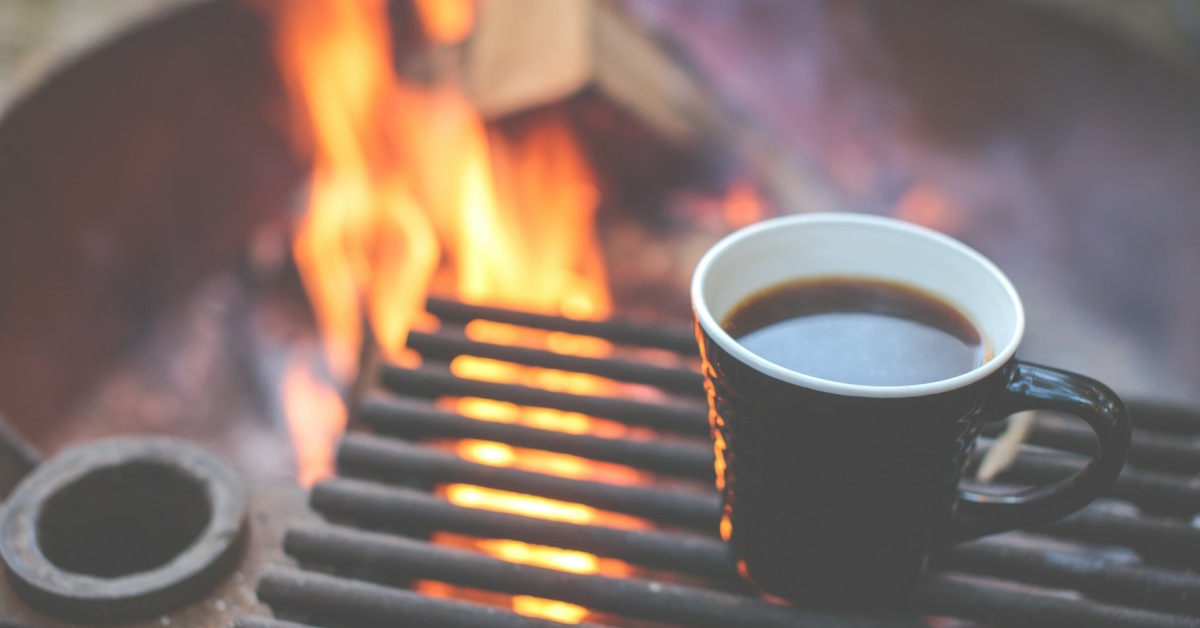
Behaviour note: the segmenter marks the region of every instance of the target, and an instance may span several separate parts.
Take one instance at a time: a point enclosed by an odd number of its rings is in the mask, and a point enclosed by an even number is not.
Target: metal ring
[[[63,619],[94,621],[126,621],[153,616],[180,606],[202,595],[226,573],[240,553],[245,532],[247,492],[237,474],[220,459],[190,444],[161,437],[126,437],[104,440],[72,448],[41,464],[17,486],[0,517],[0,552],[13,588],[23,600],[40,611]],[[185,537],[171,555],[151,557],[155,563],[126,573],[81,573],[87,569],[64,568],[47,557],[46,512],[55,510],[54,519],[72,516],[67,510],[73,500],[98,500],[101,508],[106,507],[103,496],[96,496],[91,488],[98,484],[119,494],[123,480],[140,476],[146,482],[165,483],[166,491],[155,491],[141,513],[166,526],[170,522],[172,505],[187,511],[181,514],[207,513],[208,518],[190,543]],[[82,518],[70,525],[89,523]],[[96,551],[114,551],[101,546]],[[182,534],[192,536],[190,528]]]

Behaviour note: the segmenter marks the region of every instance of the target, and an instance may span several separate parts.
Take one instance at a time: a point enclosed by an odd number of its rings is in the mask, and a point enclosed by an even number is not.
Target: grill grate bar
[[[354,480],[331,480],[313,487],[312,502],[315,509],[331,517],[385,528],[401,521],[408,525],[489,538],[502,538],[592,553],[645,566],[704,576],[725,583],[737,583],[734,560],[719,539],[657,532],[623,530],[550,521],[453,505],[429,494],[406,489],[396,489]],[[1121,563],[1077,552],[1032,550],[1019,541],[999,538],[946,549],[937,555],[935,563],[942,567],[1058,588],[1080,589],[1095,599],[1200,615],[1200,577],[1186,572]]]
[[[635,578],[577,574],[528,565],[510,563],[473,552],[449,548],[410,539],[332,526],[296,526],[289,531],[285,540],[286,551],[300,559],[347,570],[356,570],[368,567],[373,577],[392,581],[418,577],[468,587],[561,600],[599,610],[638,618],[696,627],[726,628],[731,626],[788,627],[837,621],[839,625],[891,625],[895,622],[843,615],[835,617],[773,604],[751,597],[691,586],[658,582]]]
[[[505,384],[457,377],[451,373],[427,367],[409,370],[385,364],[379,371],[383,385],[394,392],[424,398],[443,396],[476,397],[568,412],[575,412],[613,420],[631,425],[645,426],[666,431],[707,436],[709,428],[706,408],[702,404],[666,403],[651,403],[620,398],[583,395],[552,391],[513,384]]]
[[[581,525],[459,506],[422,491],[385,486],[357,480],[336,479],[320,483],[313,487],[311,502],[314,509],[335,519],[352,521],[388,530],[403,522],[404,528],[425,528],[487,538],[500,538],[587,552],[647,567],[670,570],[730,582],[737,582],[734,562],[725,545],[714,537],[641,530],[626,530],[593,525]]]
[[[1148,558],[1160,559],[1165,558],[1174,564],[1182,563],[1191,566],[1200,564],[1200,530],[1183,521],[1166,517],[1128,514],[1116,512],[1102,505],[1092,505],[1061,520],[1034,528],[1038,532],[1065,539],[1072,539],[1090,543],[1123,545],[1142,553]]]
[[[568,454],[600,461],[621,464],[647,471],[692,478],[709,482],[713,479],[713,448],[707,440],[639,440],[571,434],[508,423],[480,420],[437,409],[431,402],[389,397],[372,394],[364,399],[357,416],[377,434],[409,439],[429,438],[466,438],[502,442],[514,446]]]
[[[1153,471],[1146,471],[1127,467],[1105,491],[1105,495],[1132,503],[1151,512],[1175,514],[1186,514],[1200,512],[1200,485],[1192,478]],[[1011,467],[999,476],[999,480],[1019,484],[1035,485],[1056,481],[1079,471],[1085,467],[1089,459],[1068,453],[1032,451],[1025,450],[1020,453]]]
[[[720,511],[720,500],[716,493],[615,485],[599,482],[566,478],[510,468],[490,466],[462,459],[450,453],[395,439],[387,439],[351,433],[344,438],[338,453],[338,469],[343,475],[377,477],[398,481],[418,479],[439,483],[461,483],[579,503],[603,509],[649,519],[662,523],[715,531]]]
[[[1090,628],[1127,627],[1131,626],[1172,628],[1197,626],[1197,621],[1190,617],[1073,599],[1056,595],[1035,593],[1000,585],[984,580],[953,575],[938,578],[929,578],[922,581],[911,595],[911,604],[929,614],[971,619],[990,625],[1058,626],[1086,626]]]
[[[1141,429],[1133,435],[1128,462],[1141,470],[1159,471],[1190,475],[1200,473],[1200,446],[1190,438],[1168,433]],[[1096,438],[1091,428],[1079,421],[1042,415],[1031,426],[1026,443],[1083,455],[1090,457],[1096,449]],[[998,435],[1003,429],[1003,424],[995,424],[984,429],[984,435]]]
[[[1127,565],[1100,557],[1079,552],[1034,550],[1010,541],[995,539],[969,543],[942,551],[934,556],[934,565],[938,567],[1024,582],[1055,588],[1078,590],[1095,599],[1200,616],[1200,578],[1191,573],[1138,565]]]
[[[1141,399],[1126,400],[1126,405],[1135,425],[1135,431],[1139,430],[1175,434],[1191,437],[1200,437],[1200,419],[1195,408]]]
[[[286,568],[270,567],[262,575],[258,588],[258,598],[275,608],[285,608],[293,612],[301,612],[335,626],[391,627],[399,625],[437,626],[441,628],[563,628],[561,623],[522,616],[511,611],[466,602],[436,598],[410,591],[367,582]]]
[[[663,349],[687,356],[698,355],[698,350],[694,333],[690,330],[677,327],[658,327],[639,322],[629,322],[612,319],[604,321],[586,321],[493,307],[473,305],[455,301],[432,298],[427,301],[427,311],[443,322],[465,324],[474,320],[485,320],[544,330],[597,337],[617,343]]]
[[[672,368],[614,358],[596,358],[571,355],[530,348],[487,343],[471,340],[461,335],[435,334],[411,332],[408,337],[407,346],[428,359],[447,361],[459,356],[466,355],[499,360],[522,365],[591,374],[615,380],[654,386],[674,393],[695,397],[703,394],[702,376],[697,372],[684,368]]]

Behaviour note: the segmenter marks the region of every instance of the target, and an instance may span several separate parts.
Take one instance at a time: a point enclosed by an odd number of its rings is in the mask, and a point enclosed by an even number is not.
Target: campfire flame
[[[293,360],[286,368],[281,385],[285,415],[288,421],[297,461],[297,479],[303,486],[309,486],[332,473],[335,443],[346,427],[346,409],[336,389],[322,383],[302,360]]]
[[[741,228],[762,220],[769,215],[765,204],[752,184],[745,180],[737,180],[728,189],[722,203],[724,218],[727,225],[732,229]]]
[[[312,159],[309,205],[297,227],[293,251],[322,334],[328,370],[343,387],[355,376],[367,328],[387,360],[404,361],[404,342],[430,291],[449,292],[466,301],[578,318],[603,318],[610,310],[602,259],[592,228],[597,195],[587,163],[562,115],[549,111],[508,135],[490,131],[452,81],[418,86],[397,78],[393,69],[385,0],[293,0],[259,3],[273,20],[279,64],[296,106],[295,133]],[[306,486],[332,473],[333,438],[344,427],[345,413],[334,390],[300,363],[288,366],[285,390],[291,430],[298,451],[299,479]],[[623,483],[645,482],[637,471],[558,454],[520,450],[498,443],[463,440],[454,446],[460,457],[493,466],[512,466],[565,476]],[[461,484],[440,489],[451,503],[552,519],[626,527],[646,527],[647,522],[578,505]],[[628,434],[631,428],[577,414],[521,407],[480,399],[454,400],[452,409],[470,416],[577,433]],[[494,381],[514,381],[556,390],[597,393],[614,384],[592,377],[463,357],[450,365],[455,374]],[[584,554],[504,540],[469,540],[482,552],[577,573],[627,574],[628,565]],[[589,355],[606,355],[611,347],[595,339],[476,322],[465,330],[470,338]],[[431,0],[416,4],[430,40],[443,46],[466,39],[471,29],[474,3]],[[519,596],[512,601],[516,612],[571,623],[582,621],[588,610],[560,602]],[[445,586],[431,582],[427,592],[445,591]]]
[[[347,381],[354,376],[363,339],[363,322],[368,315],[380,346],[391,356],[401,351],[411,321],[419,311],[439,254],[438,240],[426,209],[418,205],[399,143],[405,127],[396,120],[406,114],[403,91],[392,79],[384,0],[348,1],[297,0],[285,3],[268,3],[277,26],[277,51],[281,70],[297,107],[296,134],[308,140],[312,166],[309,206],[298,227],[292,250],[321,328],[330,369],[339,380]]]
[[[415,0],[414,5],[426,32],[431,41],[442,44],[453,44],[465,40],[473,29],[476,9],[474,0]]]
[[[941,189],[930,183],[919,181],[908,188],[898,200],[892,210],[892,216],[948,233],[960,232],[964,222],[964,216],[957,211],[954,205]]]

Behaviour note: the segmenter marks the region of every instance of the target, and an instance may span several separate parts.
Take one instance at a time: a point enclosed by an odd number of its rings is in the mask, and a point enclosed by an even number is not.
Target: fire
[[[330,368],[342,382],[353,378],[362,341],[363,322],[368,316],[380,345],[391,354],[401,351],[410,322],[418,314],[439,254],[438,240],[425,210],[417,204],[397,147],[403,127],[391,121],[403,112],[403,92],[393,80],[384,0],[348,1],[297,0],[285,3],[268,3],[278,24],[277,51],[283,76],[298,105],[297,134],[311,142],[312,174],[308,208],[298,228],[293,252],[320,325]]]
[[[354,377],[367,328],[387,359],[401,360],[405,341],[433,285],[466,301],[578,318],[603,318],[611,309],[602,259],[593,226],[597,195],[588,165],[562,113],[550,110],[503,133],[489,129],[451,79],[417,86],[395,76],[384,0],[251,0],[273,18],[278,63],[296,106],[295,131],[313,164],[308,206],[298,225],[293,251],[322,334],[328,370],[345,386]],[[301,481],[305,486],[331,473],[334,435],[344,428],[345,412],[335,391],[322,385],[305,364],[289,365],[284,388]],[[646,481],[637,471],[558,454],[517,449],[501,443],[463,441],[454,445],[459,456],[487,465],[510,466],[569,477],[633,484]],[[649,525],[641,520],[580,505],[465,485],[452,485],[440,489],[452,503],[557,520],[635,528]],[[628,427],[580,415],[477,399],[455,400],[455,410],[481,419],[518,423],[546,429],[613,436],[631,433]],[[598,394],[615,385],[595,377],[462,357],[451,366],[460,376]],[[482,551],[523,562],[579,573],[625,574],[629,566],[586,554],[514,542],[482,540],[469,541]],[[471,338],[587,355],[606,355],[611,347],[595,339],[473,322],[466,331]],[[423,0],[414,5],[431,42],[446,46],[466,39],[473,28],[473,1]],[[512,606],[520,613],[578,624],[587,609],[554,601],[518,596]]]
[[[427,34],[431,41],[442,44],[453,44],[465,40],[473,30],[475,17],[475,0],[415,0],[414,6]]]
[[[520,595],[513,598],[513,610],[524,615],[536,617],[544,617],[569,624],[578,624],[587,616],[588,612],[586,608],[577,605],[559,601],[545,599],[529,596]]]
[[[734,229],[744,227],[764,219],[767,215],[765,204],[752,184],[744,180],[736,180],[728,189],[722,203],[724,216],[727,224]]]
[[[905,191],[893,209],[893,216],[928,227],[951,233],[959,230],[963,226],[964,216],[959,213],[949,198],[935,186],[924,182],[918,182]]]
[[[591,317],[607,315],[609,307],[600,252],[591,234],[596,195],[582,156],[562,121],[550,119],[553,124],[528,129],[519,136],[494,142],[493,162],[496,176],[490,181],[482,169],[469,179],[472,204],[458,226],[464,246],[455,253],[459,297],[469,301],[555,314]],[[446,488],[447,500],[457,504],[583,524],[597,523],[641,527],[644,522],[580,505],[507,492],[457,485]],[[577,478],[635,482],[640,478],[628,469],[615,470],[571,456],[517,449],[504,444],[462,441],[455,448],[462,458],[496,466],[515,466],[529,470]],[[597,378],[464,356],[452,361],[451,371],[460,376],[584,393],[601,391],[606,384]],[[456,411],[485,419],[501,416],[510,422],[577,433],[590,432],[593,420],[580,414],[527,408],[481,399],[457,400]],[[541,548],[515,541],[485,541],[475,543],[481,550],[507,559],[577,573],[596,573],[599,563],[595,556],[551,548]],[[564,348],[604,355],[608,344],[546,333],[477,321],[466,328],[467,335],[476,340],[535,346],[552,350]],[[526,596],[513,598],[513,609],[522,614],[571,623],[582,622],[588,610],[576,605]]]
[[[286,416],[292,433],[299,469],[298,480],[306,487],[321,478],[332,474],[335,441],[346,427],[346,410],[337,392],[316,380],[313,373],[300,361],[292,361],[283,375],[282,385]]]
[[[455,233],[462,245],[449,252],[458,274],[458,296],[465,300],[553,314],[582,314],[590,318],[606,316],[610,310],[601,252],[593,234],[593,221],[597,195],[585,160],[562,116],[547,112],[536,127],[522,130],[518,137],[494,136],[492,155],[496,177],[489,177],[488,160],[470,165],[472,175],[466,182],[472,198],[462,207]]]

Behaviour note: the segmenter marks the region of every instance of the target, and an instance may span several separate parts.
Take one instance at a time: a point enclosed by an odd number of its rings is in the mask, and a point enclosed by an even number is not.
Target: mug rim
[[[743,363],[770,377],[808,389],[846,396],[874,398],[894,398],[917,397],[949,392],[977,382],[994,373],[1013,358],[1022,339],[1025,325],[1024,307],[1013,284],[994,263],[977,251],[951,236],[926,227],[889,217],[870,214],[820,212],[784,216],[768,219],[730,233],[706,251],[696,266],[690,288],[693,311],[701,330],[721,348]],[[1014,314],[1014,329],[1004,346],[995,348],[993,354],[987,361],[968,372],[946,379],[918,384],[894,386],[852,384],[815,377],[782,367],[761,357],[742,346],[716,321],[705,300],[705,280],[718,259],[732,248],[765,231],[798,225],[831,223],[854,224],[881,227],[925,238],[935,244],[952,249],[977,265],[996,281],[1008,298]]]

